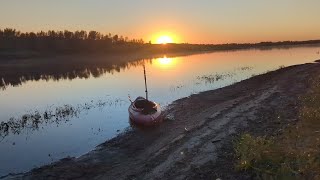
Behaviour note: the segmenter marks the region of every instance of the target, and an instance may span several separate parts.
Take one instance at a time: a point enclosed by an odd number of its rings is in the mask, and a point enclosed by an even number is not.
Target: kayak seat
[[[135,105],[136,108],[141,109],[142,109],[142,113],[145,114],[151,114],[156,112],[157,111],[156,106],[157,105],[153,102],[143,99],[144,100],[137,100],[134,105]]]

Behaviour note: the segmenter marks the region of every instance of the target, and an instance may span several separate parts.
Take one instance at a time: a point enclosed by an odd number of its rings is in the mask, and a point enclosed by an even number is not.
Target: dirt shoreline
[[[172,117],[159,126],[148,130],[137,129],[120,135],[100,145],[94,150],[78,158],[67,158],[53,164],[42,167],[23,174],[9,175],[4,179],[214,179],[218,178],[225,179],[248,179],[253,178],[249,172],[236,172],[233,167],[235,159],[233,152],[233,140],[242,133],[249,132],[254,135],[273,136],[280,134],[285,127],[297,122],[297,111],[299,107],[298,97],[307,92],[309,88],[308,80],[316,74],[320,74],[320,63],[310,63],[301,65],[296,65],[253,77],[249,79],[224,88],[204,92],[177,100],[171,104],[164,114]]]

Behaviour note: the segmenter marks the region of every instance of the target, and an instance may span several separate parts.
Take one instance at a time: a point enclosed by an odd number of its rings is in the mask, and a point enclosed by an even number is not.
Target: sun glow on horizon
[[[174,39],[167,35],[163,35],[159,37],[158,36],[157,42],[156,40],[157,44],[164,44],[173,43],[174,41],[172,40]]]

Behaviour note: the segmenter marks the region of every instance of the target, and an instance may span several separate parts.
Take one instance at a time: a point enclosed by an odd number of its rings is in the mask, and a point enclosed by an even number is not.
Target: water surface
[[[262,73],[282,67],[310,62],[320,58],[319,47],[297,47],[299,48],[263,50],[248,50],[211,53],[170,58],[165,56],[161,58],[139,60],[128,63],[122,62],[115,65],[94,63],[95,67],[89,63],[82,66],[74,66],[74,70],[70,71],[74,64],[62,66],[56,65],[56,71],[52,71],[53,65],[47,66],[39,62],[35,69],[27,71],[29,66],[23,68],[13,69],[1,75],[0,106],[0,123],[15,123],[16,128],[5,131],[0,129],[0,176],[9,173],[16,173],[26,171],[32,168],[47,164],[68,156],[79,156],[91,150],[99,144],[117,135],[129,127],[127,109],[129,105],[128,94],[133,98],[144,95],[143,64],[146,64],[149,92],[149,98],[165,106],[177,99],[208,90],[220,88]],[[44,118],[44,112],[55,116]],[[90,63],[92,57],[86,57]],[[71,112],[65,110],[72,107]],[[99,57],[101,63],[104,57]],[[43,117],[37,119],[37,114]],[[29,121],[23,124],[24,120]],[[11,67],[9,63],[6,67]]]

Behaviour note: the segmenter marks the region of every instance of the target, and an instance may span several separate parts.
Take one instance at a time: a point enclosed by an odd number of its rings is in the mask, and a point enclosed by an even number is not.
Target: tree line
[[[130,39],[127,37],[120,36],[116,34],[114,35],[110,34],[103,34],[99,32],[95,31],[90,31],[88,32],[83,30],[74,32],[66,30],[62,31],[54,31],[54,30],[35,32],[21,32],[15,29],[9,28],[0,29],[0,50],[22,50],[45,51],[62,51],[66,52],[79,51],[99,51],[103,50],[105,51],[112,50],[114,51],[116,47],[121,47],[122,50],[129,48],[139,47],[146,43],[141,39]]]
[[[105,34],[95,31],[89,31],[89,32],[81,30],[72,32],[67,30],[61,31],[54,31],[54,30],[35,32],[21,32],[15,29],[9,28],[0,29],[0,60],[2,56],[8,58],[7,55],[3,55],[3,52],[7,53],[14,52],[37,52],[62,53],[75,53],[98,52],[114,53],[135,52],[139,51],[151,53],[166,53],[189,52],[214,51],[245,49],[253,48],[266,49],[285,46],[300,45],[319,44],[320,40],[296,41],[265,42],[255,43],[246,43],[238,44],[240,43],[222,44],[190,44],[186,43],[180,44],[168,44],[165,46],[154,44],[146,43],[141,39],[131,39],[119,35]]]

